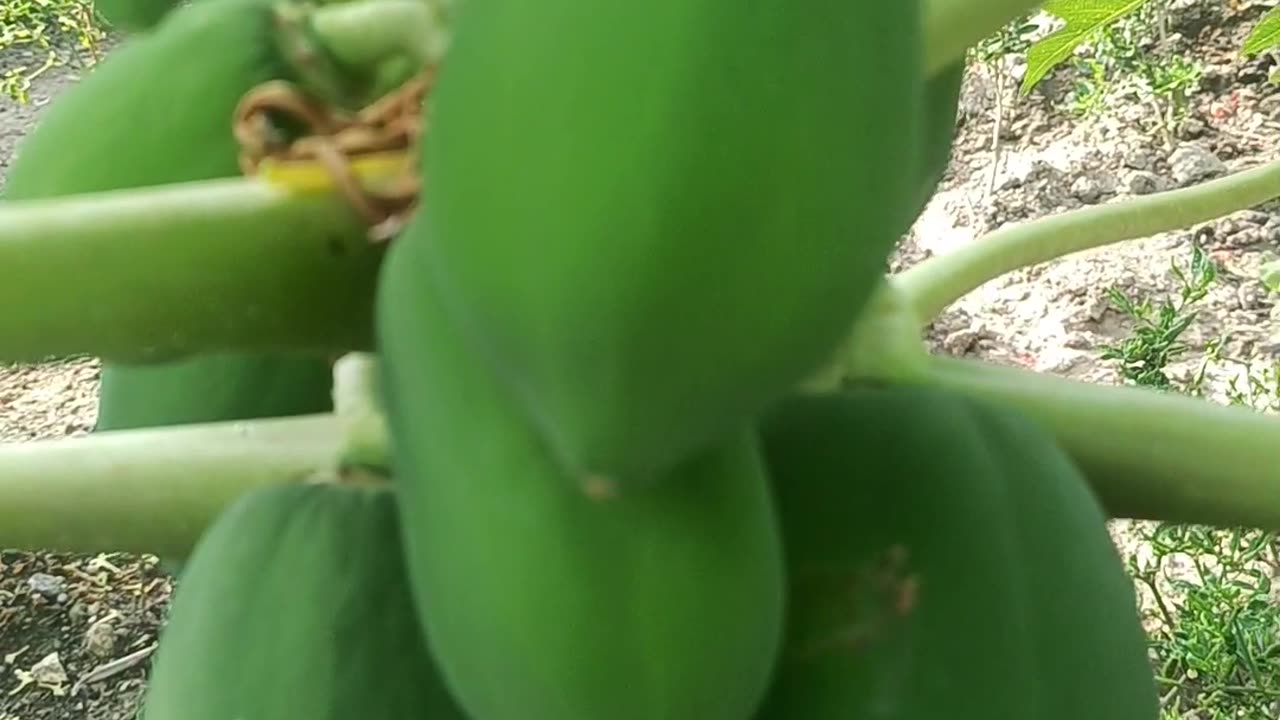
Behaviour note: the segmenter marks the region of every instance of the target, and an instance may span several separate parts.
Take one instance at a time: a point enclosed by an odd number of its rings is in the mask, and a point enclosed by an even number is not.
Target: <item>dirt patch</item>
[[[9,718],[84,718],[92,720],[125,720],[134,716],[145,682],[145,674],[172,588],[167,576],[157,569],[155,559],[118,555],[84,557],[34,553],[0,552],[0,671],[0,706]]]
[[[61,90],[77,81],[85,70],[81,63],[69,62],[64,65],[52,68],[33,79],[28,103],[20,104],[5,96],[0,96],[0,188],[3,188],[5,171],[21,138],[30,130],[42,110]],[[43,59],[24,49],[6,49],[0,57],[0,73],[19,67],[38,67],[43,63]],[[105,54],[117,43],[113,40],[107,40],[98,51]],[[67,50],[60,53],[69,58],[79,57],[74,51]]]

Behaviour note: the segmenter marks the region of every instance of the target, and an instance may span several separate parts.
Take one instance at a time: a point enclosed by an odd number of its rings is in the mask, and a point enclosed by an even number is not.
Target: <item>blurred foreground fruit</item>
[[[864,387],[833,396],[794,396],[771,413],[764,427],[765,448],[782,524],[790,586],[787,640],[772,691],[758,720],[878,718],[882,720],[967,719],[998,720],[1156,720],[1158,704],[1132,584],[1108,534],[1103,514],[1080,473],[1043,430],[1017,412],[928,388]]]
[[[781,635],[783,576],[775,519],[757,443],[749,429],[671,471],[666,483],[611,498],[603,488],[581,489],[565,477],[510,394],[491,374],[443,308],[423,257],[419,223],[390,250],[381,280],[378,309],[380,350],[406,552],[421,619],[431,646],[462,707],[478,720],[650,720],[654,719],[740,720],[750,716],[766,686]]]
[[[266,487],[246,494],[225,512],[201,540],[178,587],[161,637],[144,700],[143,720],[465,720],[436,671],[418,624],[405,572],[393,493],[385,488],[298,484]]]
[[[922,84],[917,2],[730,2],[726,0],[656,0],[644,3],[491,0],[464,6],[437,88],[422,162],[432,187],[424,199],[431,272],[451,317],[508,387],[570,480],[633,486],[655,479],[685,459],[731,438],[736,428],[818,368],[836,350],[884,271],[890,250],[911,223],[903,218],[919,192],[915,166],[921,140]]]

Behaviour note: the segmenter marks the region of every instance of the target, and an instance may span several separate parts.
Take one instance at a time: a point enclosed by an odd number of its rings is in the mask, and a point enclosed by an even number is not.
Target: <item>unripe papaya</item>
[[[237,160],[239,148],[231,127],[236,106],[246,91],[266,81],[291,78],[289,67],[274,42],[270,0],[212,0],[176,9],[149,33],[128,38],[85,77],[64,92],[42,113],[39,123],[18,146],[6,178],[2,199],[16,201],[237,176],[240,172]]]
[[[407,585],[393,492],[386,488],[362,488],[327,485],[293,484],[263,487],[249,492],[230,506],[197,543],[187,574],[176,589],[152,668],[142,714],[143,720],[463,720],[464,716],[449,693],[426,646]]]
[[[332,371],[326,358],[312,356],[219,354],[199,357],[172,363],[133,366],[107,365],[102,369],[96,430],[100,431],[289,416],[331,411]]]
[[[802,380],[838,347],[886,267],[887,255],[910,223],[904,217],[915,196],[922,85],[918,2],[662,0],[612,3],[490,0],[462,6],[433,98],[432,120],[421,161],[432,186],[424,201],[434,277],[456,322],[515,393],[558,460],[573,478],[627,483],[658,476],[694,451],[732,436],[733,429]]]
[[[94,0],[93,8],[109,25],[118,30],[126,32],[139,32],[152,28],[179,4],[179,0]]]
[[[928,388],[889,386],[856,388],[839,395],[793,397],[774,408],[762,423],[766,456],[779,513],[789,577],[787,638],[772,688],[756,720],[877,718],[881,720],[967,719],[982,720],[1156,720],[1159,707],[1132,584],[1106,530],[1104,515],[1080,472],[1043,429],[1014,410]]]
[[[565,478],[505,386],[492,375],[442,306],[416,238],[392,246],[383,268],[377,305],[384,392],[409,570],[428,641],[455,696],[469,716],[486,720],[740,720],[751,715],[766,686],[781,634],[783,573],[775,521],[754,434],[745,429],[728,441],[677,466],[669,482],[612,498],[583,492]]]
[[[919,187],[910,221],[914,223],[934,194],[950,162],[955,134],[958,107],[966,64],[962,59],[943,69],[927,80],[924,90],[922,117],[922,142],[920,146],[918,183]]]

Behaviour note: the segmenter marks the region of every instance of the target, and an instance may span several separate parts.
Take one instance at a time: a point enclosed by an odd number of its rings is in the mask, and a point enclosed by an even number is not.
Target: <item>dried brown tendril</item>
[[[325,169],[341,194],[370,226],[371,239],[383,242],[396,234],[416,205],[421,188],[416,159],[421,132],[423,104],[436,77],[433,66],[354,114],[322,105],[293,84],[276,80],[255,87],[243,96],[233,119],[233,133],[240,146],[239,164],[243,175],[256,175],[265,159],[281,162],[315,162]],[[375,192],[361,186],[352,167],[353,161],[370,154],[405,151],[407,173]],[[284,137],[280,124],[287,119],[303,126],[301,136],[292,141]]]

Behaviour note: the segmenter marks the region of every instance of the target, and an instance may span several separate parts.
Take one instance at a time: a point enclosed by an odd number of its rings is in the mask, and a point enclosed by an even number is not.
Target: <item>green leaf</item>
[[[1259,275],[1261,281],[1270,292],[1280,292],[1280,260],[1273,260],[1262,264]]]
[[[1065,21],[1065,27],[1040,40],[1029,49],[1027,69],[1021,87],[1021,94],[1026,94],[1057,65],[1070,56],[1074,49],[1093,32],[1110,24],[1140,7],[1147,0],[1046,0],[1040,9]]]
[[[1246,40],[1243,47],[1243,54],[1247,56],[1253,56],[1280,44],[1280,7],[1272,7],[1259,21]]]

